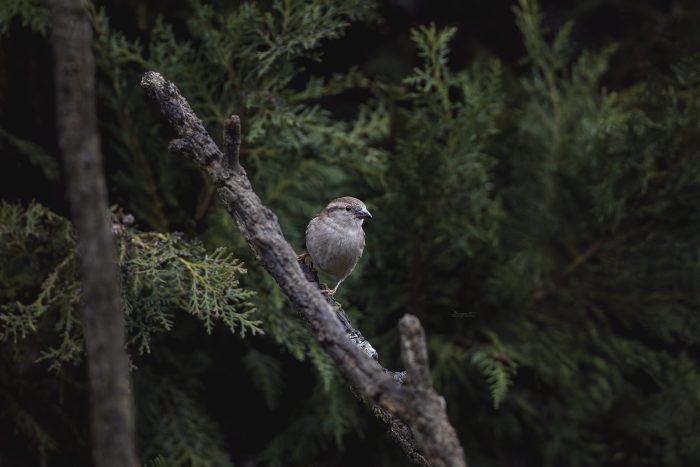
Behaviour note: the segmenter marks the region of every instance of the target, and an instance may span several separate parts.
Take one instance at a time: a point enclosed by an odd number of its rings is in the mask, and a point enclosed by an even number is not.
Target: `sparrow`
[[[306,230],[306,245],[308,252],[299,256],[299,260],[303,261],[305,257],[310,255],[315,266],[338,281],[333,289],[324,290],[323,294],[334,296],[340,284],[351,274],[362,255],[365,244],[365,234],[362,227],[365,220],[373,217],[363,202],[356,198],[347,196],[333,200],[316,216],[309,223]]]

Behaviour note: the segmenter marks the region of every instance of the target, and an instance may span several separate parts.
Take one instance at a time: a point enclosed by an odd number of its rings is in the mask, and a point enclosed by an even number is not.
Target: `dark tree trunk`
[[[82,320],[85,339],[90,386],[92,446],[94,462],[97,467],[135,467],[137,463],[135,450],[133,405],[127,356],[125,350],[125,327],[120,299],[119,280],[109,214],[96,114],[95,79],[94,57],[91,49],[92,31],[84,0],[50,0],[51,28],[51,39],[54,55],[54,69],[56,96],[56,114],[60,148],[63,154],[68,196],[76,232],[81,265],[82,303]]]

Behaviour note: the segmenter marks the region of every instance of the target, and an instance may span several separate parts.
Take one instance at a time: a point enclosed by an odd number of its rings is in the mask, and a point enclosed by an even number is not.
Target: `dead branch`
[[[426,358],[420,356],[425,346],[423,331],[416,317],[407,316],[401,320],[407,324],[401,326],[402,338],[415,356],[404,359],[411,365],[409,381],[403,386],[395,380],[393,374],[383,368],[350,338],[347,331],[349,321],[344,326],[333,307],[322,295],[315,284],[307,280],[292,248],[285,239],[275,215],[264,206],[252,187],[244,169],[238,165],[238,145],[227,143],[227,156],[219,149],[176,86],[155,72],[147,72],[142,79],[141,84],[148,96],[159,105],[161,112],[180,137],[169,144],[170,150],[189,156],[212,178],[224,207],[228,210],[264,268],[269,272],[314,332],[316,339],[335,363],[352,388],[381,411],[404,422],[408,426],[423,457],[434,467],[466,467],[463,450],[445,411],[444,400],[425,381],[425,375],[429,375]],[[237,128],[240,124],[234,119],[229,119]],[[225,135],[225,140],[234,140]]]

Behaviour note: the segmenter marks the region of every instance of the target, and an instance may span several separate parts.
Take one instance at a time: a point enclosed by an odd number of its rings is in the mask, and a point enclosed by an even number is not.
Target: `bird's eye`
[[[347,211],[351,211],[351,206],[347,205],[349,206],[346,206],[345,210]]]

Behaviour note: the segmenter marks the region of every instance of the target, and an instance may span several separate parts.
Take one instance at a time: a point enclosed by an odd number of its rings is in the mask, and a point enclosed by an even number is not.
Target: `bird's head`
[[[367,209],[364,203],[358,199],[353,197],[341,197],[332,201],[325,207],[324,212],[330,219],[344,226],[351,227],[361,227],[365,219],[372,218],[371,214]]]

